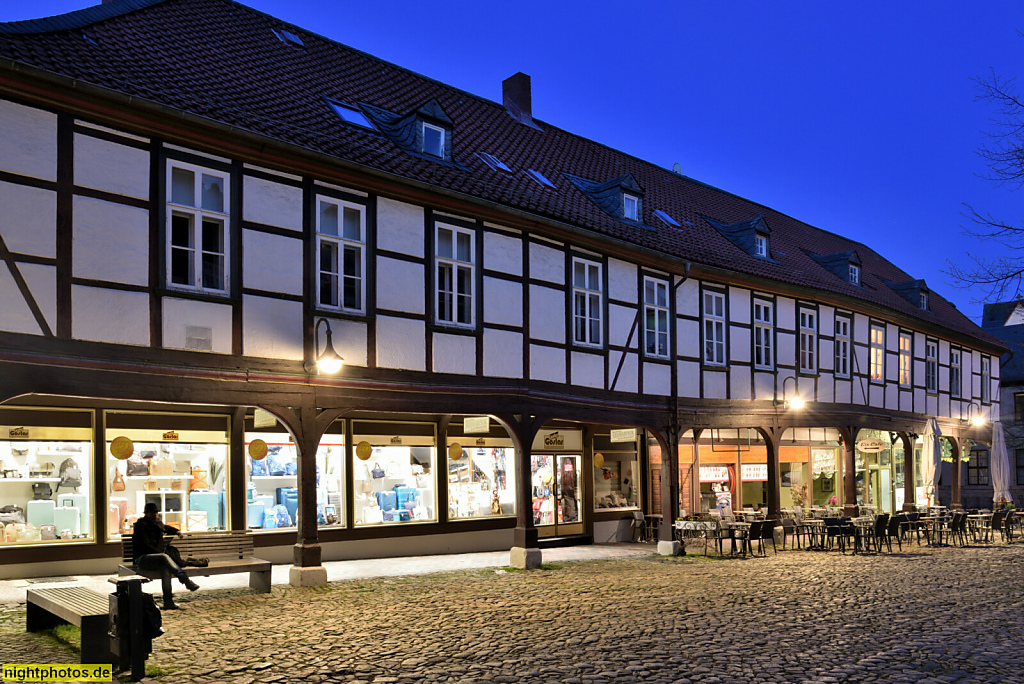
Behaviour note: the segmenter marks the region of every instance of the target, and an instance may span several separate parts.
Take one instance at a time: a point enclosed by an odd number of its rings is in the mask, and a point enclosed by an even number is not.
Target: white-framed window
[[[475,326],[474,296],[475,270],[475,233],[471,230],[454,226],[438,224],[435,232],[436,290],[437,294],[436,319],[437,323],[469,327]]]
[[[870,325],[869,338],[869,373],[871,382],[884,383],[885,341],[885,327],[880,324],[873,323]]]
[[[317,202],[317,304],[323,308],[360,313],[365,311],[365,209],[359,205],[318,195]]]
[[[573,313],[573,339],[576,344],[598,346],[602,344],[602,279],[601,264],[574,257],[572,261]]]
[[[725,294],[706,290],[704,296],[703,326],[704,332],[704,363],[708,365],[725,366],[725,341],[726,327]]]
[[[669,358],[669,314],[668,283],[660,279],[645,277],[644,282],[645,328],[645,348],[647,356],[658,358]]]
[[[773,347],[773,334],[774,328],[773,305],[770,301],[753,299],[754,340],[754,364],[756,368],[772,369],[774,364]]]
[[[860,284],[860,268],[857,264],[849,263],[849,274],[848,279],[851,284],[858,285]]]
[[[851,325],[850,319],[845,317],[837,316],[835,320],[835,338],[834,342],[835,358],[835,374],[837,377],[850,378],[850,373]]]
[[[757,233],[755,236],[755,252],[756,256],[768,258],[769,249],[768,236],[762,233]]]
[[[639,202],[637,197],[627,193],[623,193],[623,217],[629,220],[639,220]]]
[[[913,358],[912,345],[913,339],[911,333],[905,332],[901,332],[899,336],[899,384],[903,387],[910,387],[912,382],[912,362]]]
[[[987,356],[981,356],[981,401],[986,404],[991,402],[991,357]]]
[[[813,373],[817,372],[817,312],[810,309],[800,309],[799,314],[800,340],[800,372]]]
[[[962,395],[962,357],[961,350],[950,348],[950,395],[954,398],[960,398]]]
[[[217,294],[226,294],[229,289],[229,231],[230,183],[229,174],[169,159],[167,175],[167,246],[166,263],[168,287]]]
[[[921,291],[920,294],[919,305],[921,309],[926,310],[928,309],[928,293]]]
[[[422,149],[423,153],[439,157],[444,158],[445,140],[445,129],[435,125],[426,122],[422,122]]]
[[[926,391],[930,393],[936,393],[938,386],[938,345],[936,341],[926,340],[925,380]]]

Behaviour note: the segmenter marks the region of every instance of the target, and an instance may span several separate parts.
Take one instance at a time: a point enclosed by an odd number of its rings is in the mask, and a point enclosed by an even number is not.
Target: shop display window
[[[436,469],[436,433],[434,424],[398,423],[376,423],[372,421],[354,421],[353,426],[353,453],[354,513],[356,526],[437,521]]]
[[[70,411],[21,410],[6,407],[0,413],[0,537],[0,544],[7,546],[89,540],[95,538],[93,483],[92,411]]]
[[[230,529],[227,483],[229,440],[229,420],[228,416],[107,412],[106,417],[105,437],[106,446],[108,538],[117,540],[123,534],[131,534],[134,523],[141,516],[147,503],[157,503],[160,520],[184,532],[199,532]]]
[[[448,473],[449,519],[458,519],[515,515],[515,453],[512,445],[462,446],[458,440],[449,437]],[[497,440],[479,440],[491,443]]]
[[[245,440],[247,491],[247,526],[251,529],[264,530],[295,529],[298,525],[297,513],[298,503],[298,451],[289,433],[281,431],[252,431],[247,429]],[[318,527],[344,526],[344,423],[338,420],[321,440],[316,456],[316,495]],[[262,440],[266,447],[266,454],[261,458],[252,458],[263,453],[262,448],[253,449],[254,440]]]
[[[594,504],[596,509],[634,508],[638,507],[639,483],[639,465],[636,451],[620,452],[606,450],[596,452],[594,458]]]

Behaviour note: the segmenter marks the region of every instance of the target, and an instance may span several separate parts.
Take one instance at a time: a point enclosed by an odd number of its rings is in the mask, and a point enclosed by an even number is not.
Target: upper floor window
[[[758,232],[755,236],[755,255],[762,257],[768,257],[769,251],[768,236]]]
[[[437,298],[436,319],[438,323],[470,327],[474,325],[475,239],[475,234],[471,230],[445,225],[438,225],[436,229],[436,286]]]
[[[910,387],[912,380],[912,335],[909,333],[901,332],[899,335],[899,384],[904,387]]]
[[[885,340],[885,329],[884,325],[872,323],[870,327],[870,335],[869,339],[870,349],[869,366],[870,382],[884,382]]]
[[[426,122],[422,122],[422,153],[429,154],[438,157],[444,158],[445,144],[445,129]]]
[[[987,356],[981,356],[981,399],[982,403],[991,403],[991,357]]]
[[[635,221],[639,221],[639,202],[637,197],[627,193],[623,193],[623,214],[624,218]]]
[[[835,322],[835,339],[834,343],[835,355],[835,373],[837,377],[850,378],[851,324],[850,319],[845,317],[836,317]]]
[[[573,257],[573,338],[575,343],[598,346],[602,344],[601,318],[602,308],[601,264]]]
[[[1015,422],[1020,423],[1024,422],[1024,393],[1014,393],[1014,418]]]
[[[919,305],[921,309],[926,310],[928,309],[928,292],[922,291],[919,298]]]
[[[754,332],[754,367],[765,369],[772,369],[774,364],[773,353],[773,304],[767,301],[754,299],[753,308]]]
[[[317,301],[321,307],[353,312],[364,312],[365,283],[364,277],[365,265],[365,213],[362,206],[318,196],[317,231],[317,261],[318,267],[317,290]]]
[[[799,313],[800,337],[800,368],[801,372],[813,373],[817,371],[817,314],[814,310],[806,309],[801,309]]]
[[[704,309],[703,313],[704,331],[704,352],[703,357],[705,364],[721,366],[725,366],[725,341],[726,327],[725,294],[711,291],[704,291]]]
[[[228,212],[230,187],[228,174],[170,160],[168,167],[167,242],[167,283],[169,287],[219,294],[227,293],[229,288],[229,216]]]
[[[938,383],[937,377],[938,371],[938,346],[937,342],[928,340],[926,344],[925,379],[926,391],[930,393],[937,393]]]
[[[851,284],[858,285],[860,284],[860,268],[857,264],[849,263],[849,281]]]
[[[645,328],[645,347],[647,356],[661,358],[669,358],[669,316],[668,283],[659,279],[647,277],[644,280]]]
[[[960,398],[962,394],[962,371],[961,358],[962,360],[961,350],[957,349],[950,349],[950,395],[954,398]]]
[[[1015,449],[1015,456],[1016,484],[1019,486],[1024,485],[1024,449]]]

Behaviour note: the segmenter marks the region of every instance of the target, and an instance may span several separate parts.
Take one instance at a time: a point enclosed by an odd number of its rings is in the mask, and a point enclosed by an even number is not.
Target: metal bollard
[[[152,639],[147,637],[145,627],[144,601],[153,599],[142,591],[141,585],[150,579],[138,575],[124,577],[112,578],[108,580],[116,585],[116,590],[109,596],[110,606],[110,650],[115,659],[114,665],[118,672],[130,669],[132,680],[138,681],[145,676],[145,662],[152,649]]]

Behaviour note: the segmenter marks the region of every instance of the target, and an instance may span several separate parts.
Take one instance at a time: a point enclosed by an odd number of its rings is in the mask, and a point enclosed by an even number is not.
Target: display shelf
[[[0,483],[59,483],[62,479],[58,477],[50,478],[0,478]]]
[[[296,479],[298,475],[267,475],[265,476],[251,476],[251,480],[269,480],[292,479]]]
[[[122,476],[127,480],[146,480],[151,478],[154,479],[181,479],[187,477],[191,478],[190,473],[181,473],[183,474],[167,475],[148,475]]]

